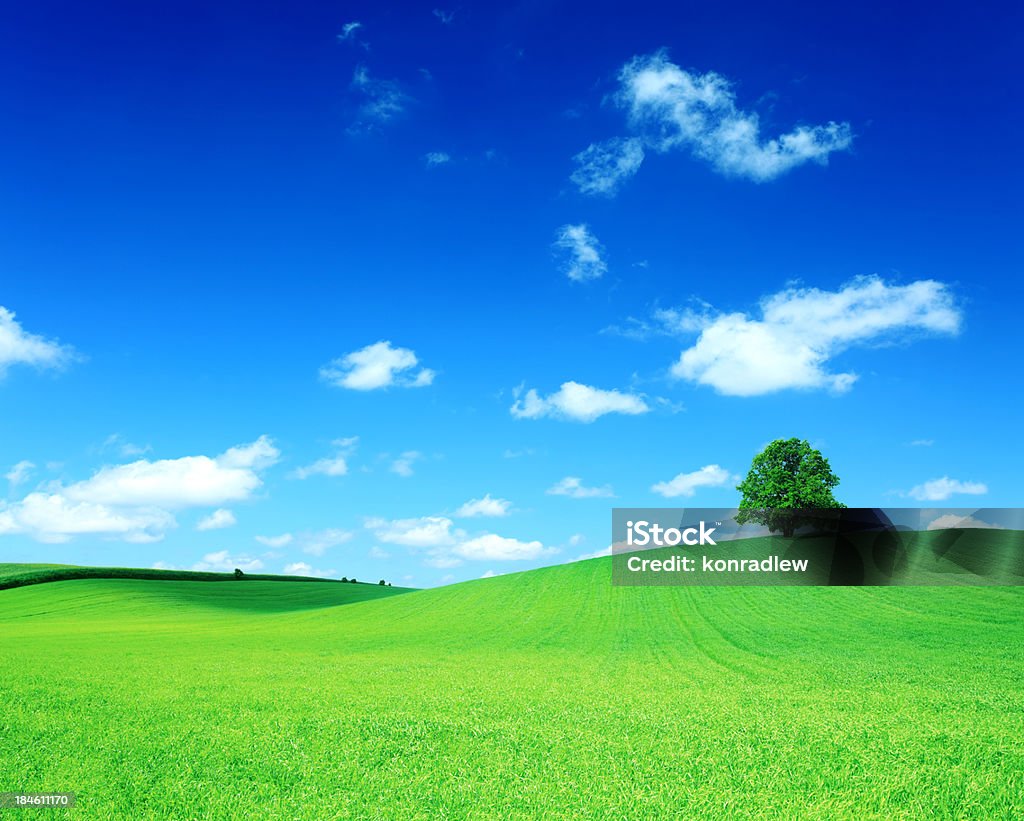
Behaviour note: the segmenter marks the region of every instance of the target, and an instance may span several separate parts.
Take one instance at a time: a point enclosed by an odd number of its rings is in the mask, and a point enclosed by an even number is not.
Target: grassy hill
[[[610,559],[603,559],[330,607],[226,607],[205,598],[236,589],[269,594],[289,586],[280,582],[224,584],[122,580],[66,581],[0,591],[0,762],[0,790],[72,790],[79,794],[79,818],[633,818],[644,817],[906,818],[1022,817],[1024,804],[1024,588],[892,588],[612,587]],[[363,585],[323,585],[332,590],[359,591]]]

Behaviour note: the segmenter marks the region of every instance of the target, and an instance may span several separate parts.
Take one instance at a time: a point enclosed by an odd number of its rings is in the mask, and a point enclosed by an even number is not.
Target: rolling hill
[[[1024,588],[615,587],[608,558],[472,582],[357,601],[333,601],[312,582],[294,585],[288,607],[261,603],[262,596],[285,596],[285,582],[222,584],[113,579],[62,581],[0,591],[0,688],[5,706],[0,721],[0,790],[68,790],[79,795],[79,818],[626,818],[649,817],[905,818],[1021,817],[1024,807]],[[356,593],[366,586],[321,583],[324,589]],[[250,598],[225,607],[233,587]]]

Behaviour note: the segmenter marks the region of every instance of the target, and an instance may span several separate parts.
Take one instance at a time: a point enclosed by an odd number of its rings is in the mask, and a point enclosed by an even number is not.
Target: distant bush
[[[356,578],[349,579],[350,583],[356,584],[357,582]]]
[[[380,585],[378,586],[386,586],[386,583],[384,579],[381,579],[378,584]]]
[[[341,582],[345,583],[349,582],[349,579],[346,577],[342,577],[341,580]]]
[[[240,569],[236,568],[235,570],[234,568],[234,575],[236,579],[240,579],[243,578],[244,574]]]

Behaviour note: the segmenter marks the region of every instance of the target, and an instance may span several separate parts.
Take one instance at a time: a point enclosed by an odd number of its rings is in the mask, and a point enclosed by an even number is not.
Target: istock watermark
[[[1024,508],[861,508],[785,509],[615,508],[612,517],[613,583],[620,585],[985,585],[1024,585]]]

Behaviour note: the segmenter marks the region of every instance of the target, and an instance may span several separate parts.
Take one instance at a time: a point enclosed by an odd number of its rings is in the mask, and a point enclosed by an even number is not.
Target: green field
[[[317,582],[245,581],[230,583],[112,579],[59,581],[0,591],[0,791],[75,791],[79,808],[46,814],[103,819],[190,818],[1006,818],[1024,818],[1024,588],[612,587],[609,558],[422,591]]]

